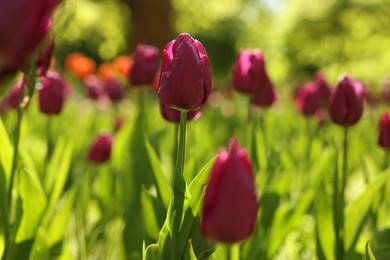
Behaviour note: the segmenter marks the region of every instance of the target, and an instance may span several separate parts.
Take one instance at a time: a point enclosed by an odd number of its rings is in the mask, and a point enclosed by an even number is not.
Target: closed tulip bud
[[[160,110],[161,114],[166,121],[178,124],[179,122],[180,124],[180,111],[176,109],[170,107],[160,102]],[[201,115],[201,111],[188,111],[186,117],[187,121],[194,120],[198,119]]]
[[[18,70],[23,70],[28,68],[29,62],[34,53],[39,52],[38,48],[45,44],[42,44],[52,24],[51,15],[54,9],[60,1],[56,0],[19,0],[5,1],[0,1],[0,8],[1,12],[0,19],[0,82],[2,81],[2,77],[8,73],[12,73]]]
[[[97,76],[92,74],[84,78],[84,85],[86,89],[86,92],[89,98],[96,100],[103,94],[103,83],[101,79]]]
[[[379,125],[379,133],[378,142],[379,146],[380,146],[385,149],[390,149],[390,113],[388,113],[386,112],[382,114]]]
[[[264,58],[262,52],[259,50],[244,50],[239,52],[234,66],[233,71],[232,81],[234,89],[239,92],[248,94],[253,93],[260,90],[264,84],[267,84],[268,76],[266,75]]]
[[[252,97],[251,102],[253,104],[260,107],[269,107],[274,104],[274,103],[277,99],[276,95],[271,82],[268,77],[265,78],[265,82],[264,84],[260,89],[256,91]]]
[[[189,34],[184,33],[179,35],[176,39],[167,44],[163,52],[161,73],[160,76],[159,97],[161,101],[169,106],[180,109],[193,110],[198,110],[201,105],[205,103],[212,89],[212,79],[210,65],[206,50],[200,42],[192,38]]]
[[[37,65],[37,75],[40,76],[45,76],[50,66],[52,55],[54,48],[54,40],[55,39],[51,38],[50,44],[41,52],[38,58]]]
[[[318,90],[315,84],[310,82],[311,83],[306,83],[303,87],[299,89],[296,98],[295,103],[299,111],[305,116],[314,116],[318,110],[319,108],[319,95]]]
[[[124,96],[124,91],[120,83],[117,79],[113,78],[110,78],[106,80],[106,82],[105,86],[107,94],[111,101],[116,103],[122,100]]]
[[[353,79],[348,76],[343,76],[332,93],[329,103],[329,111],[332,121],[339,125],[344,126],[351,126],[357,123],[361,117],[363,112],[363,88],[361,83]]]
[[[56,115],[60,113],[62,109],[65,98],[65,91],[66,87],[62,79],[59,74],[53,71],[49,71],[43,79],[38,87],[39,101],[39,108],[42,113],[49,115]]]
[[[101,164],[109,160],[110,159],[112,143],[113,140],[111,135],[106,133],[100,133],[95,139],[89,149],[87,157],[88,161],[95,164]]]
[[[148,45],[138,44],[136,48],[135,52],[133,56],[133,63],[130,72],[130,81],[131,85],[148,85],[152,84],[155,78],[159,65],[158,49],[156,47]]]
[[[15,84],[8,94],[5,96],[3,105],[5,110],[12,109],[17,109],[20,103],[20,92],[22,88],[25,93],[27,89],[27,84],[22,82],[26,82],[26,79],[20,78]],[[22,86],[22,83],[23,84],[23,88]]]
[[[239,145],[236,140],[231,140],[228,151],[222,150],[214,163],[205,192],[203,206],[201,222],[201,230],[204,236],[210,240],[230,244],[238,242],[249,238],[253,232],[258,211],[256,199],[256,191],[254,181],[253,171],[246,152]]]

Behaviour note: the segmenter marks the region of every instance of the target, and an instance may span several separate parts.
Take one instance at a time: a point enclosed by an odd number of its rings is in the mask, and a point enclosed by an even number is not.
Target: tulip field
[[[372,93],[366,82],[346,71],[341,71],[337,80],[330,80],[323,71],[317,70],[310,78],[292,88],[277,85],[267,64],[271,56],[257,48],[240,48],[225,81],[215,81],[212,56],[207,52],[209,45],[185,32],[177,34],[162,50],[150,44],[138,43],[131,54],[117,55],[112,61],[99,63],[81,52],[70,52],[60,65],[55,59],[55,33],[52,29],[52,13],[61,0],[38,0],[36,7],[23,0],[15,0],[16,5],[0,1],[0,10],[9,10],[0,21],[0,259],[82,259],[174,259],[256,260],[261,259],[390,259],[390,82],[384,82],[380,93]],[[21,11],[32,9],[9,30],[4,25],[12,21],[15,10]]]

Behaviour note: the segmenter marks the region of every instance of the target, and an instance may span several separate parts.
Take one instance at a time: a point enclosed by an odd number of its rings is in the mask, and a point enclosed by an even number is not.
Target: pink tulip
[[[382,114],[379,125],[379,131],[378,142],[379,146],[380,146],[385,149],[390,149],[390,113],[386,112]]]
[[[129,78],[130,76],[130,81],[131,85],[151,85],[155,79],[159,64],[158,50],[156,47],[148,45],[138,44],[136,48],[135,54],[133,56],[133,63],[131,68]]]
[[[166,121],[178,124],[179,122],[180,124],[180,111],[163,104],[164,103],[160,102],[160,110],[161,114]],[[199,118],[201,115],[201,111],[195,110],[197,111],[188,111],[187,114],[187,118],[186,116],[187,121],[195,120]]]
[[[112,143],[113,140],[111,135],[106,133],[100,133],[95,139],[89,149],[87,157],[88,161],[95,164],[101,164],[109,160],[110,159]]]
[[[299,111],[305,116],[314,116],[319,109],[320,101],[320,96],[317,87],[314,83],[308,82],[310,83],[303,84],[305,85],[298,90],[296,98],[295,103]]]
[[[42,113],[49,115],[56,115],[60,113],[62,109],[65,98],[65,91],[66,87],[64,81],[57,72],[49,71],[43,79],[38,89],[39,99],[39,108]]]

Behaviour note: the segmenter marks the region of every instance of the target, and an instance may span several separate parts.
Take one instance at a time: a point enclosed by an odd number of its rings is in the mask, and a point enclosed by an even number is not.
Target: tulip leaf
[[[35,236],[41,221],[41,218],[43,214],[47,204],[47,199],[37,176],[32,175],[30,172],[22,170],[18,177],[18,188],[19,192],[22,202],[22,206],[23,210],[21,222],[20,222],[16,237],[16,242],[18,243],[28,239],[34,238]]]
[[[141,205],[143,213],[144,219],[144,223],[146,230],[147,235],[154,240],[157,239],[158,233],[159,235],[160,225],[158,219],[156,206],[158,208],[156,199],[148,192],[144,186],[143,185],[141,196]]]
[[[359,197],[349,204],[346,210],[345,243],[346,248],[348,253],[352,252],[357,242],[372,204],[373,200],[377,197],[380,190],[389,179],[390,177],[390,170],[380,173],[380,175],[373,180],[359,196]]]
[[[374,260],[376,259],[373,253],[372,252],[369,241],[367,241],[365,249],[365,259],[368,260]]]
[[[10,177],[12,164],[13,150],[11,143],[5,128],[2,121],[0,116],[0,164],[2,165],[3,171],[3,177],[5,181],[5,186],[8,190],[9,181]]]
[[[315,202],[315,215],[317,223],[316,227],[317,241],[317,250],[322,253],[319,255],[323,255],[323,259],[330,259],[334,258],[334,248],[333,246],[335,242],[335,235],[333,227],[332,214],[332,208],[331,201],[326,192],[323,186],[320,189]]]
[[[160,199],[165,207],[166,208],[168,208],[168,206],[172,197],[172,193],[171,186],[164,173],[161,167],[161,164],[153,148],[147,138],[145,138],[145,143],[147,152],[153,171],[156,186],[158,195]]]
[[[185,256],[185,260],[197,260],[197,258],[194,251],[192,244],[192,241],[190,240],[188,240],[186,253]]]

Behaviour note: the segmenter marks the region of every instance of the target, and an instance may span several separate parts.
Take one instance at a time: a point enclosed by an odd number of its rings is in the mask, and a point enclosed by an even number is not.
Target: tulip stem
[[[46,127],[47,144],[46,161],[46,166],[47,166],[50,160],[53,149],[51,137],[51,127],[52,117],[48,115]]]
[[[384,157],[383,165],[383,169],[385,169],[390,166],[390,150],[385,150]]]
[[[345,191],[347,178],[348,164],[348,127],[344,127],[343,144],[343,161],[342,170],[341,189],[340,193],[341,211],[342,216],[340,219],[340,229],[341,233],[337,234],[340,236],[339,243],[340,241],[340,251],[342,259],[344,256],[344,252],[345,224],[344,226],[345,218]]]
[[[178,141],[176,162],[174,174],[173,179],[173,191],[174,195],[173,202],[173,214],[172,237],[172,242],[171,253],[172,259],[182,259],[183,249],[178,246],[180,241],[179,235],[180,231],[183,212],[184,201],[185,197],[186,183],[183,176],[184,165],[185,149],[186,127],[186,122],[187,110],[180,110],[180,115],[179,136]]]

